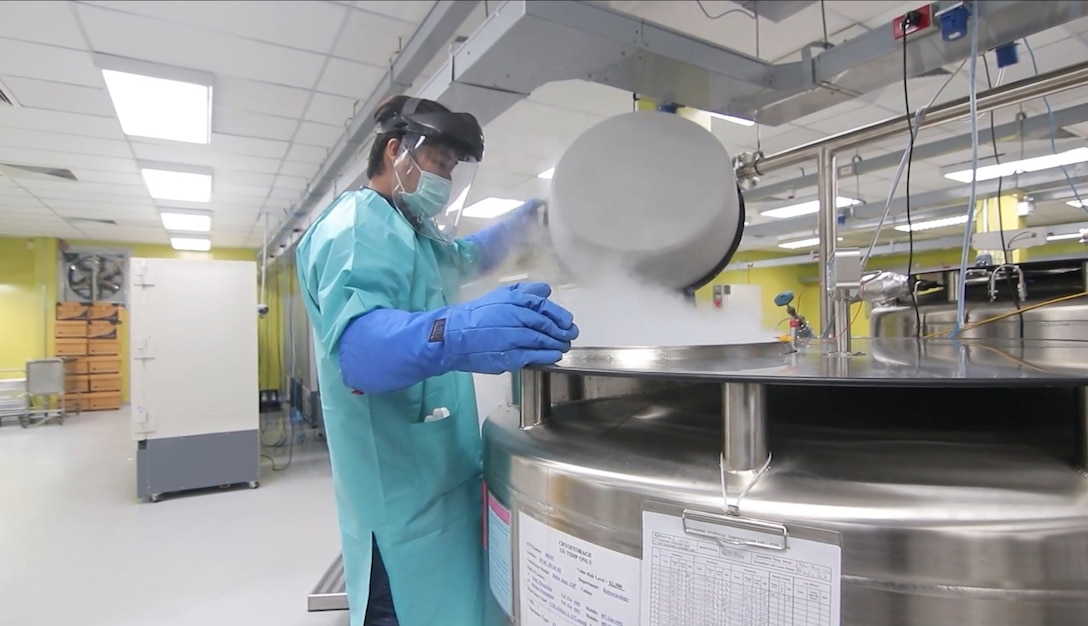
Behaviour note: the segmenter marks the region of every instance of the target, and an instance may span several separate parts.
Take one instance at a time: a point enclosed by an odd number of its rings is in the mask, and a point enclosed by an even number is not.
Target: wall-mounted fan
[[[71,301],[102,301],[126,304],[125,275],[127,264],[127,253],[112,251],[69,250],[62,252],[60,272],[64,299]]]

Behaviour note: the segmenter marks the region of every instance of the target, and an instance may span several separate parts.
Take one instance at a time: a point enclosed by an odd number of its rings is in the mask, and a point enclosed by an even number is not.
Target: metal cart
[[[39,425],[55,420],[62,425],[67,416],[66,393],[64,370],[64,360],[59,358],[28,360],[25,370],[1,370],[0,374],[15,375],[0,381],[0,420],[4,417],[18,417],[20,425],[25,428],[31,425]]]
[[[26,385],[25,370],[0,370],[0,426],[5,418],[16,418],[22,423],[25,419],[27,412]]]

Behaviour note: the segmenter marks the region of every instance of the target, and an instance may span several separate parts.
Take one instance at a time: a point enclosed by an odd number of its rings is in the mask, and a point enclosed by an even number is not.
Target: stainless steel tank
[[[1085,474],[1085,384],[1088,380],[1088,344],[1073,342],[906,340],[855,341],[862,354],[851,358],[788,352],[782,344],[665,349],[576,349],[556,367],[523,373],[520,404],[493,415],[484,426],[489,598],[488,624],[567,624],[643,626],[759,625],[774,626],[1082,626],[1088,622],[1088,479]]]
[[[1029,262],[1013,265],[970,268],[967,273],[965,316],[967,324],[958,336],[974,339],[1088,340],[1088,298],[1082,297],[1088,289],[1087,259],[1073,259]],[[906,297],[874,308],[870,315],[871,335],[877,337],[947,336],[953,330],[956,317],[956,290],[959,279],[959,269],[948,269],[916,276],[935,286],[919,294],[917,315],[912,301]],[[923,326],[920,334],[917,329],[919,320]]]

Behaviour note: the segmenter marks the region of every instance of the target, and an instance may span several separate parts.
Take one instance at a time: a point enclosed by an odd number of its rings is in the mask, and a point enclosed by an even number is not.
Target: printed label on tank
[[[639,622],[639,559],[587,542],[552,528],[523,512],[519,512],[519,564],[520,626],[637,626]]]
[[[683,517],[647,511],[643,513],[642,607],[641,626],[708,626],[726,623],[732,626],[840,626],[841,548],[834,544],[788,537],[785,550],[756,545],[734,545],[704,535],[685,532]]]
[[[489,584],[493,595],[506,614],[512,616],[513,595],[512,591],[511,548],[510,530],[511,512],[503,506],[489,492],[487,496],[488,508],[487,537],[486,541],[489,563]]]

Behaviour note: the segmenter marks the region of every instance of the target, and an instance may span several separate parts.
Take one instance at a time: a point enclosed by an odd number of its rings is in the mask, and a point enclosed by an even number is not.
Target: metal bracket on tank
[[[753,546],[783,551],[787,549],[788,530],[784,524],[729,515],[721,515],[685,509],[682,515],[685,532],[717,540],[724,544],[738,546]]]
[[[520,428],[526,429],[541,425],[548,419],[551,409],[551,382],[550,375],[546,372],[529,369],[522,369],[520,377]]]

